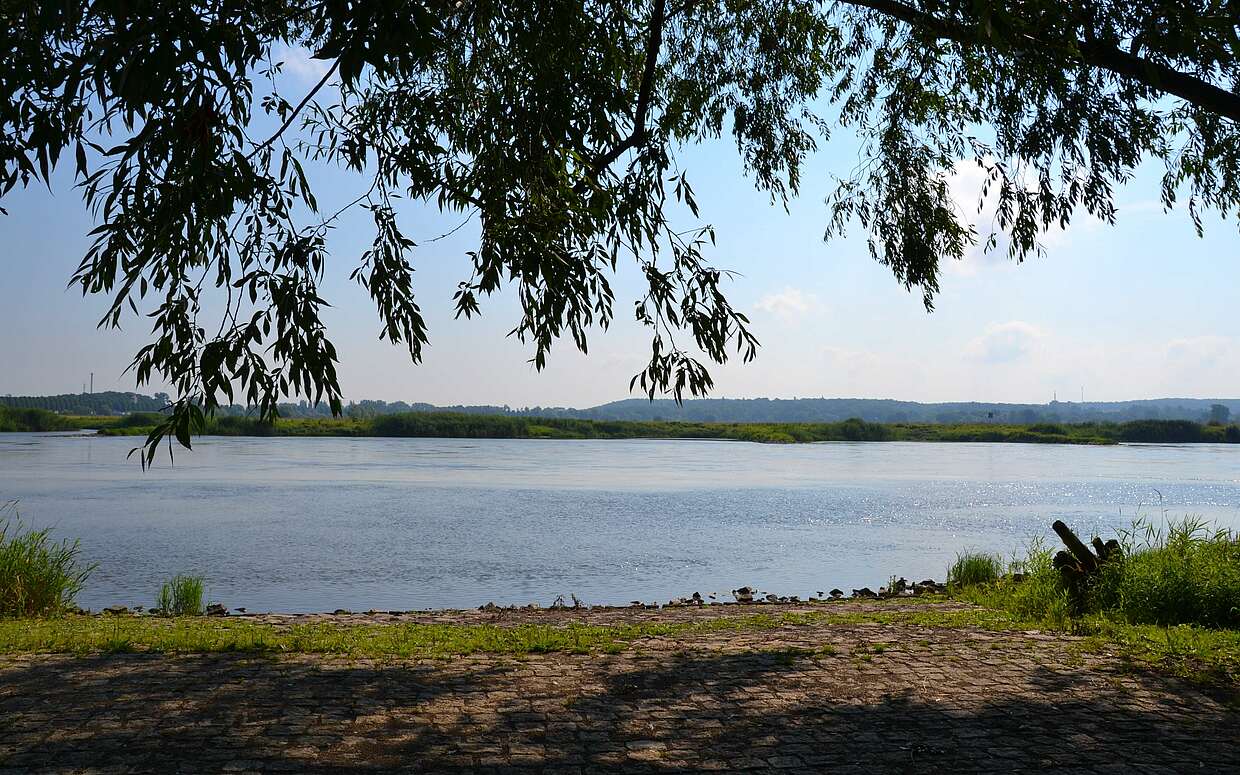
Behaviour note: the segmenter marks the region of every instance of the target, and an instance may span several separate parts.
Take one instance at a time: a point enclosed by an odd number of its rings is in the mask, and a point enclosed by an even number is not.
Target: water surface
[[[1060,518],[1085,533],[1107,533],[1141,515],[1157,520],[1193,515],[1240,528],[1240,445],[1085,447],[1011,444],[861,443],[766,445],[720,441],[639,440],[607,441],[302,438],[206,438],[145,473],[125,455],[139,440],[59,434],[0,434],[0,500],[19,500],[23,521],[81,540],[84,557],[100,564],[78,602],[92,609],[115,603],[150,605],[161,580],[181,571],[205,575],[210,599],[255,610],[403,609],[539,602],[574,594],[587,603],[627,603],[730,590],[742,584],[801,597],[832,588],[882,584],[892,574],[940,579],[955,553],[970,549],[1012,552]]]

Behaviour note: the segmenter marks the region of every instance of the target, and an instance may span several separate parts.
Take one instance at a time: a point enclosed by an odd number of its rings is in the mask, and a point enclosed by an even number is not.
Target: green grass
[[[968,553],[959,556],[947,572],[947,585],[952,590],[996,582],[1005,571],[1006,567],[1001,557],[996,555],[977,553]]]
[[[162,585],[157,596],[155,607],[164,616],[200,616],[205,612],[204,597],[204,583],[202,577],[183,575],[177,575]]]
[[[1146,523],[1123,534],[1121,541],[1126,550],[1120,561],[1105,567],[1099,582],[1090,592],[1090,605],[1095,610],[1113,612],[1125,621],[1160,625],[1199,624],[1207,627],[1240,629],[1240,537],[1231,531],[1212,528],[1198,520],[1186,519],[1160,529]]]
[[[283,627],[224,617],[95,617],[74,615],[57,618],[0,621],[0,653],[86,653],[130,651],[165,653],[231,652],[329,654],[357,657],[440,658],[478,653],[518,655],[536,653],[615,653],[641,638],[717,631],[767,629],[781,625],[777,616],[763,615],[715,619],[697,622],[630,625],[543,625],[361,624],[316,623]]]
[[[25,617],[54,615],[73,608],[74,600],[94,566],[85,566],[80,561],[78,543],[65,541],[58,543],[53,540],[49,529],[33,530],[24,527],[17,518],[15,506],[0,508],[0,547],[0,617]]]

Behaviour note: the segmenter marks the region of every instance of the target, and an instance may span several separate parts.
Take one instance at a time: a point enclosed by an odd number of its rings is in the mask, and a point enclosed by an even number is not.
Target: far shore
[[[210,436],[367,437],[541,439],[707,439],[786,444],[833,441],[870,442],[914,441],[935,442],[1000,442],[1087,445],[1130,443],[1240,443],[1240,426],[1177,420],[1140,420],[1121,423],[1094,422],[1073,424],[1044,422],[1031,424],[989,423],[940,424],[922,423],[874,423],[855,418],[836,422],[808,423],[723,423],[660,421],[616,421],[439,412],[414,412],[363,417],[319,418],[279,418],[272,422],[244,416],[209,416],[196,435]],[[95,430],[99,435],[147,437],[165,417],[158,413],[138,413],[121,416],[87,416],[61,415],[43,410],[0,410],[0,431],[54,431]]]

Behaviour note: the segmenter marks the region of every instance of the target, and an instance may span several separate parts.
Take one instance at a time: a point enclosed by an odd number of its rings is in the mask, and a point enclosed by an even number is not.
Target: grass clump
[[[960,589],[993,583],[1001,577],[1005,570],[1005,565],[1001,557],[996,555],[977,553],[968,553],[958,556],[953,565],[949,568],[947,576],[947,583],[950,589]]]
[[[204,582],[202,577],[179,574],[163,584],[157,596],[156,607],[163,616],[201,616],[204,612]]]
[[[51,537],[49,529],[30,530],[17,521],[16,506],[10,504],[0,509],[0,515],[8,514],[0,524],[0,617],[40,617],[57,615],[74,608],[74,600],[94,566],[83,566],[80,561],[78,541],[57,543]]]

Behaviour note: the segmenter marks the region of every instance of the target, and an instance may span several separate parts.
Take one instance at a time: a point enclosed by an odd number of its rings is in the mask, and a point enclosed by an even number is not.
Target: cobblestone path
[[[1125,668],[1113,655],[1083,653],[1071,637],[896,625],[826,623],[767,630],[715,632],[639,641],[619,655],[464,656],[447,661],[374,661],[324,657],[170,656],[145,655],[0,657],[0,773],[97,772],[631,772],[765,771],[862,773],[1059,772],[1094,773],[1240,772],[1240,713],[1169,677]],[[737,608],[521,613],[519,620],[608,622],[737,614]],[[420,620],[485,621],[484,614],[420,614]]]

